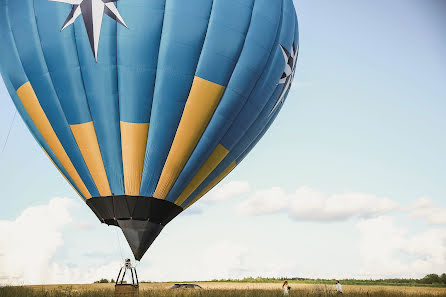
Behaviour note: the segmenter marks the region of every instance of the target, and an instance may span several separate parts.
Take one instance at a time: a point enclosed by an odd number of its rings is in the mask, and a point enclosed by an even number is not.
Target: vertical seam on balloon
[[[78,64],[80,74],[82,83],[83,89],[87,104],[90,118],[94,126],[94,122],[93,117],[92,117],[90,108],[87,93],[85,83],[79,56],[79,51],[77,42],[77,38],[76,27],[74,23],[73,23],[72,27],[71,25],[73,32],[73,40],[76,50],[76,56]]]
[[[203,49],[204,44],[208,33],[209,28],[210,18],[212,16],[212,12],[214,7],[214,0],[212,0],[212,4],[209,13],[205,36],[203,38],[200,49],[200,56],[197,61],[197,65],[196,63],[195,68],[194,74],[196,74],[198,65]],[[161,34],[160,45],[158,53],[157,70],[155,76],[155,86],[156,84],[156,78],[158,71],[159,56],[160,52],[162,36],[163,36],[164,24],[165,19],[166,9],[164,9],[163,26]],[[161,169],[161,172],[159,172],[159,176],[157,178],[156,184],[158,185],[161,175],[163,169]],[[163,165],[162,168],[164,168],[165,165],[167,160],[167,155]],[[172,143],[170,144],[170,148],[171,147],[174,140],[175,139],[172,139]],[[152,105],[152,111],[153,109],[153,103]],[[143,171],[143,177],[144,175],[144,169]],[[146,148],[149,144],[147,143]],[[177,131],[178,129],[179,125],[178,127],[177,125]],[[184,113],[184,109],[183,107],[183,111]],[[192,84],[191,87],[192,89]],[[155,88],[154,91],[155,93]],[[142,183],[141,186],[142,188]]]
[[[35,0],[32,1],[32,6],[34,18],[34,22],[37,34],[37,37],[39,41],[40,47],[45,65],[46,69],[51,80],[51,85],[57,98],[57,102],[59,103],[61,111],[62,111],[63,117],[68,128],[70,128],[70,126],[64,110],[61,105],[60,100],[60,98],[56,88],[54,82],[51,72],[49,70],[48,66],[44,52],[41,42],[39,27],[37,23],[35,7]],[[85,178],[90,178],[92,182],[91,184],[98,190],[96,184],[95,184],[90,172],[89,173],[88,167],[82,154],[75,138],[73,134],[71,129],[67,129],[67,133],[71,133],[72,140],[76,144],[79,151],[80,156],[82,156],[83,164],[80,164],[80,166],[85,166],[86,170],[86,172],[89,175]],[[86,183],[82,180],[82,176],[81,178],[81,179],[84,184]],[[75,167],[77,172],[78,171],[76,167]],[[52,125],[50,121],[51,127]],[[73,162],[73,166],[75,166],[74,164]]]
[[[274,47],[279,41],[280,33],[282,25],[283,19],[283,12],[284,8],[283,1],[281,1],[281,5],[280,20],[276,31],[276,35],[272,46],[270,52],[268,56],[268,60],[264,67],[263,72],[268,65],[268,61],[274,57],[274,53],[275,53]],[[250,98],[253,94],[256,89],[257,86],[262,77],[262,75],[260,75],[256,82],[247,99],[245,103],[240,110],[235,119],[237,119],[243,109],[244,106],[248,103]],[[228,147],[229,150],[231,150],[241,141],[248,130],[252,125],[259,117],[261,115],[262,111],[260,111],[256,118],[253,121],[253,122],[248,128],[245,132],[240,138],[239,141],[233,144],[232,147]],[[234,121],[225,133],[221,138],[220,141],[226,137],[226,135],[230,132],[235,121]],[[267,104],[271,99],[271,98],[267,100],[266,99],[265,107]],[[264,106],[262,109],[263,110]]]
[[[119,76],[118,55],[119,55],[118,50],[118,23],[116,20],[115,25],[115,41],[116,57],[115,61],[116,71],[116,82],[117,94],[118,110],[117,114],[118,114],[119,127],[120,147],[121,152],[120,156],[121,156],[122,169],[123,185],[124,193],[126,193],[126,185],[125,178],[126,180],[124,165],[124,158],[123,141],[121,123],[121,116],[120,107],[121,103],[120,101],[121,95],[120,97]],[[116,6],[119,12],[119,2],[116,2]]]
[[[21,82],[21,84],[23,84],[29,81],[28,75],[27,75],[22,62],[20,56],[16,43],[12,28],[9,15],[9,0],[5,0],[6,3],[5,8],[6,6],[6,11],[5,16],[7,20],[8,27],[11,39],[12,39],[13,43],[13,49],[15,49],[15,53],[20,63],[21,70],[22,70],[25,77],[26,77],[26,81]],[[16,89],[17,89],[15,85],[14,87]]]
[[[122,183],[123,181],[122,187],[125,193],[126,190],[125,187],[124,167],[123,160],[122,137],[121,132],[122,134],[122,131],[120,125],[121,121],[120,104],[119,80],[118,58],[118,23],[116,20],[115,25],[115,45],[116,53],[115,58],[116,56],[115,63],[116,78],[117,100],[117,109],[119,128],[119,133],[118,131],[119,138],[120,148],[119,148],[121,152],[120,157],[121,166],[122,170],[121,174],[122,178]],[[117,7],[119,7],[119,3],[116,3]]]
[[[163,34],[165,18],[166,10],[166,1],[164,1],[163,20],[162,20],[160,36],[160,40],[158,48],[157,65],[153,82],[154,88],[153,86],[152,103],[149,118],[149,126],[151,122],[151,121],[153,106],[154,96],[155,92],[156,82],[158,75],[158,66],[160,53],[161,43],[162,38]],[[143,185],[142,181],[145,175],[146,167],[145,168],[146,160],[147,156],[148,158],[148,152],[149,140],[150,128],[147,136],[145,153],[144,160],[143,171],[142,171],[140,188],[139,193],[141,194],[143,189]]]
[[[295,27],[294,38],[296,39],[295,42],[297,43],[297,47],[296,49],[298,55],[299,53],[300,45],[299,38],[300,40],[299,31],[299,22],[296,13],[295,18]],[[297,63],[299,60],[297,55],[297,57]],[[295,10],[294,5],[294,1],[293,3],[293,7]]]

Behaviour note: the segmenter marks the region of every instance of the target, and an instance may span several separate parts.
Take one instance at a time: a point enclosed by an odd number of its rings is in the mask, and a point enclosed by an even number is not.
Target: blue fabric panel
[[[283,106],[279,106],[276,111],[272,114],[269,121],[266,126],[265,126],[261,132],[249,146],[236,160],[236,164],[240,164],[243,160],[251,151],[258,143],[261,140],[275,120]]]
[[[249,148],[252,143],[261,133],[267,123],[277,115],[280,108],[279,107],[271,117],[265,116],[260,119],[260,117],[256,120],[255,124],[250,127],[246,134],[247,134],[237,146],[233,149],[217,167],[203,182],[189,197],[181,206],[183,208],[189,204],[198,195],[215,179],[225,170],[229,167],[231,163],[235,161],[242,156],[245,151]],[[269,102],[262,111],[262,115],[269,115],[271,109],[274,104],[275,100],[279,97],[281,91],[278,87],[275,93],[274,91],[274,95],[270,98]]]
[[[273,54],[268,66],[264,72],[262,79],[258,83],[254,91],[227,133],[226,133],[220,143],[229,150],[232,150],[233,148],[240,140],[259,115],[265,105],[271,97],[276,88],[285,67],[285,63],[280,45],[282,45],[289,49],[291,48],[293,32],[295,29],[294,18],[288,16],[290,11],[290,2],[286,1],[284,7],[280,35],[273,49]]]
[[[11,96],[16,93],[14,92],[25,83],[29,81],[24,70],[17,50],[15,46],[15,43],[11,27],[8,13],[9,7],[7,0],[0,0],[0,58],[1,56],[0,70],[5,81],[9,81],[13,89],[13,93],[10,89]]]
[[[202,48],[209,20],[212,1],[204,0],[167,0],[164,19],[158,63],[156,82],[152,108],[149,133],[140,194],[147,196],[153,195],[176,132],[187,99],[189,94]]]
[[[21,101],[17,94],[13,85],[9,79],[8,75],[2,74],[2,78],[16,108],[21,117],[28,128],[31,134],[37,142],[47,153],[57,167],[67,179],[76,190],[83,200],[86,200],[85,196],[82,193],[68,174],[64,168],[58,160],[42,136],[32,120],[28,114]]]
[[[275,112],[269,117],[265,117],[266,123],[263,121],[256,126],[256,128],[261,127],[260,131],[253,129],[248,137],[244,138],[244,141],[237,146],[235,150],[231,151],[221,163],[217,167],[205,180],[190,196],[186,201],[184,201],[181,207],[185,207],[191,202],[215,179],[225,170],[229,167],[232,162],[236,161],[236,164],[239,165],[240,163],[255,146],[265,134],[281,110],[282,106],[281,106],[275,110]],[[280,93],[280,89],[274,94],[278,95],[270,102],[274,102],[278,97]],[[269,115],[271,109],[265,108],[263,113]],[[275,104],[268,104],[271,108]]]
[[[119,104],[121,121],[135,123],[148,123],[150,118],[155,82],[159,48],[163,23],[165,4],[166,0],[134,0],[132,1],[123,1],[117,2],[118,10],[125,21],[129,29],[122,26],[118,26],[118,40],[117,44],[118,52]]]
[[[297,18],[297,14],[294,14],[295,24],[295,42],[297,43],[296,45],[298,50],[299,48],[299,23]]]
[[[245,103],[265,69],[269,57],[275,43],[281,17],[281,5],[276,5],[271,7],[269,0],[257,0],[254,5],[251,22],[244,46],[241,54],[224,95],[206,130],[188,162],[176,182],[166,199],[170,201],[175,201],[196,173],[208,158],[220,141],[222,137],[231,125]]]
[[[51,74],[48,69],[42,50],[40,38],[35,19],[33,3],[26,0],[16,0],[9,3],[10,9],[14,12],[9,15],[16,47],[29,80],[36,94],[40,104],[67,154],[91,195],[99,194],[70,129],[60,104],[59,99],[53,85]]]
[[[200,59],[197,68],[196,76],[213,82],[223,86],[227,86],[240,54],[245,41],[251,18],[254,0],[247,0],[243,1],[235,0],[214,0],[211,15],[207,32]]]
[[[124,195],[123,171],[121,145],[118,86],[116,41],[117,33],[117,23],[109,17],[104,16],[102,27],[98,53],[98,61],[96,62],[92,53],[85,26],[83,20],[79,19],[75,23],[75,34],[80,64],[89,106],[91,114],[94,124],[106,172],[112,193],[116,195]]]
[[[42,49],[53,83],[56,92],[69,125],[75,125],[90,122],[91,118],[78,59],[73,27],[71,26],[60,32],[60,30],[67,16],[71,9],[69,5],[47,1],[34,1],[34,7],[39,37]]]

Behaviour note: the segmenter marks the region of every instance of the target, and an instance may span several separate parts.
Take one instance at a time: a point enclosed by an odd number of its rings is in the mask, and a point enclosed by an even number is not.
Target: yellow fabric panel
[[[95,129],[93,122],[90,122],[82,124],[74,125],[70,125],[70,127],[86,164],[95,184],[101,196],[111,196],[111,191],[108,179],[106,173],[96,134]]]
[[[204,189],[203,190],[196,198],[187,205],[184,208],[184,210],[188,208],[195,203],[200,199],[207,193],[215,186],[233,170],[236,166],[237,165],[235,161],[232,163],[216,178]]]
[[[51,149],[69,175],[77,186],[87,199],[92,197],[76,170],[59,140],[42,108],[30,83],[28,81],[18,89],[17,93],[29,115],[38,129],[42,136],[48,144]]]
[[[220,163],[227,155],[230,152],[226,148],[219,144],[208,159],[200,169],[189,184],[174,203],[180,206],[199,186]]]
[[[42,149],[45,154],[53,164],[60,173],[64,178],[67,182],[80,197],[82,196],[73,185],[62,172],[57,166],[54,162],[52,158],[49,155],[46,150],[42,147]]]
[[[139,196],[146,148],[149,128],[149,123],[130,123],[121,121],[121,131],[122,153],[125,188],[126,195]]]
[[[167,195],[173,186],[204,132],[218,105],[225,91],[225,87],[201,78],[195,76],[188,99],[173,142],[154,194],[155,198],[165,199]]]

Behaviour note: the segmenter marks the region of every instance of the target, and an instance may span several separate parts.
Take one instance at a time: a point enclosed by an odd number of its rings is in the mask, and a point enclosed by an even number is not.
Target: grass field
[[[274,283],[235,283],[209,282],[199,283],[203,288],[203,290],[189,290],[185,289],[177,290],[166,290],[172,283],[153,283],[141,285],[140,294],[141,297],[224,297],[228,296],[241,297],[279,297],[283,296],[280,284]],[[8,287],[0,289],[0,297],[112,297],[114,284],[94,284],[92,285],[63,285],[41,286],[19,287]],[[442,296],[446,296],[446,288],[418,287],[388,286],[367,286],[343,285],[344,292],[343,296],[360,297],[388,297],[411,296],[425,297]],[[339,296],[334,291],[334,286],[328,285],[292,284],[292,289],[290,292],[290,297],[320,297]]]

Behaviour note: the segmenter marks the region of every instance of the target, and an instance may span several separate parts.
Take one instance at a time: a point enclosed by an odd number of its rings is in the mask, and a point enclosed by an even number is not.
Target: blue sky
[[[446,140],[444,136],[446,105],[446,2],[439,0],[351,1],[323,1],[295,0],[300,26],[300,54],[294,83],[282,112],[264,138],[243,163],[206,198],[169,225],[139,265],[141,278],[149,280],[189,280],[253,276],[362,277],[418,277],[431,272],[446,272]],[[122,257],[131,254],[122,237],[111,227],[102,226],[66,183],[32,138],[21,119],[17,117],[4,153],[0,157],[0,196],[3,202],[0,212],[0,231],[9,233],[0,242],[0,282],[90,282],[91,278],[114,277]],[[0,145],[4,143],[14,112],[10,98],[1,82],[0,87]],[[14,269],[6,269],[18,252],[21,258]]]

